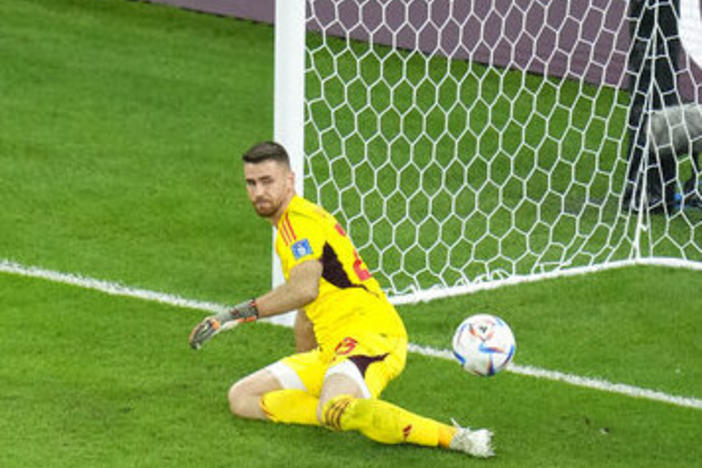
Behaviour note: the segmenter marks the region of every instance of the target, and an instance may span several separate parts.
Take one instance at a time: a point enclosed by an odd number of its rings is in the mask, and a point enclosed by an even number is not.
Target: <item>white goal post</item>
[[[395,303],[412,302],[515,283],[637,264],[678,266],[702,271],[702,207],[694,204],[700,191],[696,155],[702,138],[689,109],[702,103],[702,23],[699,0],[592,0],[574,3],[536,0],[276,0],[275,135],[294,155],[300,193],[326,207],[346,226],[359,251]],[[668,150],[674,137],[681,144],[666,157],[654,141],[665,141]],[[663,66],[672,72],[672,84],[657,79]],[[670,33],[664,9],[677,21]],[[638,148],[641,163],[633,163],[633,149]],[[653,123],[664,138],[650,136]],[[656,206],[656,184],[664,200]],[[664,112],[678,105],[686,110]]]

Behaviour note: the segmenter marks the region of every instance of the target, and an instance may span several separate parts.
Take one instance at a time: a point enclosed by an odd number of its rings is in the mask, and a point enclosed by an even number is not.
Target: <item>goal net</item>
[[[639,263],[661,263],[702,269],[702,206],[698,206],[699,183],[696,153],[701,151],[702,25],[699,0],[594,0],[578,2],[554,2],[546,0],[306,0],[304,82],[304,195],[326,207],[346,226],[361,255],[396,302],[419,300],[512,282]]]

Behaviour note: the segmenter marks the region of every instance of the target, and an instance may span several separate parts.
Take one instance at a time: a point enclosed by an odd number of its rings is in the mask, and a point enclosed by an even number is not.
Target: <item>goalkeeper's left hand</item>
[[[258,317],[258,311],[254,300],[241,303],[232,309],[206,318],[195,327],[191,332],[189,338],[189,343],[192,348],[197,350],[205,343],[221,331],[223,325],[229,322],[234,321],[240,322],[256,320]]]

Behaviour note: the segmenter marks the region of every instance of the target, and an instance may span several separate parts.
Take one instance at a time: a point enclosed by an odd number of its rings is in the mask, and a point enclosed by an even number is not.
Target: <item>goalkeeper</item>
[[[230,410],[235,416],[283,423],[321,425],[334,430],[356,430],[373,440],[388,444],[408,443],[459,450],[478,457],[492,456],[490,431],[450,426],[412,413],[378,398],[390,380],[398,376],[405,366],[407,335],[401,319],[359,256],[341,225],[325,210],[295,194],[294,178],[285,149],[277,143],[263,142],[252,147],[243,155],[245,180],[249,198],[257,214],[271,222],[277,229],[275,249],[280,259],[286,282],[265,294],[236,306],[230,311],[206,318],[194,328],[189,337],[190,345],[197,350],[229,322],[243,322],[298,310],[295,328],[298,345],[297,353],[282,359],[236,382],[228,392]]]

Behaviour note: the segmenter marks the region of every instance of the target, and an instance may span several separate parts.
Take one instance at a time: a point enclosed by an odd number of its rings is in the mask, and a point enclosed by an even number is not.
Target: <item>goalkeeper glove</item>
[[[243,322],[256,320],[259,316],[255,301],[253,299],[237,305],[232,309],[206,318],[195,327],[190,334],[189,339],[189,343],[192,348],[197,350],[207,341],[213,337],[222,330],[222,326],[227,323],[232,321]]]

